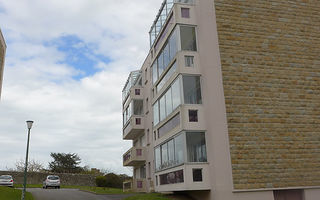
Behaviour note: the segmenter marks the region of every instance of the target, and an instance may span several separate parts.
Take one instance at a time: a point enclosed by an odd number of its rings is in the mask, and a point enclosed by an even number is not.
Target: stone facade
[[[92,175],[80,174],[54,173],[48,173],[32,172],[28,172],[27,180],[27,184],[42,184],[48,175],[58,175],[60,178],[61,184],[64,185],[86,186],[95,186],[95,176]],[[0,175],[12,175],[14,180],[15,185],[16,184],[23,184],[24,173],[22,172],[2,171],[0,171]]]
[[[320,67],[320,0],[294,0],[290,1],[270,0],[215,0],[215,4],[224,89],[229,135],[234,189],[239,190],[312,186],[320,186]]]

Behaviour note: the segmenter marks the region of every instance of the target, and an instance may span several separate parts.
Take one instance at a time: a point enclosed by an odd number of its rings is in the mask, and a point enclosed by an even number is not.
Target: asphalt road
[[[37,200],[121,200],[130,195],[97,195],[92,193],[81,191],[77,189],[50,189],[32,188],[28,188],[27,191],[32,193],[33,197]]]

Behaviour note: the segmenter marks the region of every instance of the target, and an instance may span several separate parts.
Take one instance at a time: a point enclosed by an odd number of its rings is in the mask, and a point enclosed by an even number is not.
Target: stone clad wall
[[[314,0],[215,0],[215,4],[224,89],[230,144],[234,189],[242,190],[268,188],[280,188],[308,186],[320,186],[320,0]]]
[[[50,173],[28,172],[27,180],[27,184],[42,184],[48,175],[57,175],[61,178],[60,179],[62,185],[66,185],[87,186],[95,186],[95,176],[91,175],[81,174],[74,174],[60,173],[62,174],[56,173],[54,174]],[[2,171],[0,171],[0,175],[12,175],[14,180],[15,185],[16,184],[23,184],[24,173],[22,172]]]

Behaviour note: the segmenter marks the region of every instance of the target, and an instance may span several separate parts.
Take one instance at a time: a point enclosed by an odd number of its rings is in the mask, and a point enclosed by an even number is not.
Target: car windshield
[[[60,178],[57,176],[49,176],[48,179],[51,180],[58,180]]]
[[[12,177],[8,175],[2,175],[1,174],[0,179],[6,179],[7,180],[12,179]]]

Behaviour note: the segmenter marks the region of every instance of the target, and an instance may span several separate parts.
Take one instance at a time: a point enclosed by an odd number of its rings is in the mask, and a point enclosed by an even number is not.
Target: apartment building
[[[124,189],[132,189],[139,192],[185,192],[197,199],[210,200],[319,200],[320,196],[320,52],[320,2],[299,0],[289,1],[272,0],[268,1],[253,0],[249,1],[227,0],[165,0],[162,4],[150,31],[150,50],[140,70],[131,72],[123,90],[123,139],[133,141],[133,146],[123,156],[123,165],[133,167],[133,180],[124,183]]]
[[[2,34],[1,29],[0,30],[0,97],[1,99],[2,86],[3,78],[4,66],[5,58],[6,46],[4,38]]]

